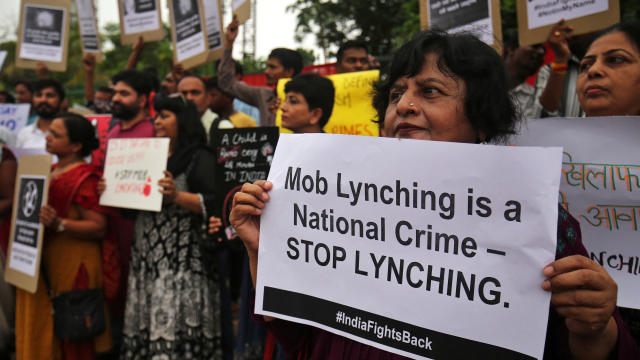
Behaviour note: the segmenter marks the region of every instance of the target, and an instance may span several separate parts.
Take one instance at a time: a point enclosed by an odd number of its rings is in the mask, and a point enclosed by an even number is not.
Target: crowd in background
[[[153,69],[136,70],[136,62],[144,48],[141,39],[134,45],[127,67],[111,78],[109,86],[94,87],[95,59],[91,54],[84,57],[86,107],[94,114],[112,114],[107,139],[164,137],[169,139],[169,158],[164,177],[158,181],[164,199],[161,212],[136,211],[100,206],[99,197],[110,185],[102,176],[103,164],[90,156],[100,145],[91,122],[69,109],[63,86],[48,77],[46,67],[39,66],[37,79],[24,79],[14,85],[14,91],[0,91],[0,103],[30,103],[32,109],[26,126],[17,135],[1,132],[0,193],[0,247],[4,258],[7,252],[18,158],[11,149],[40,149],[54,155],[48,200],[39,217],[46,230],[38,289],[33,294],[0,282],[0,335],[0,357],[15,353],[16,359],[215,359],[306,358],[395,359],[399,356],[314,328],[252,314],[259,236],[259,214],[267,202],[271,184],[263,181],[245,185],[235,198],[230,218],[244,245],[224,239],[220,219],[212,216],[217,190],[213,182],[216,157],[210,143],[218,129],[276,125],[276,111],[282,110],[282,127],[297,133],[322,133],[332,113],[336,88],[329,79],[314,73],[302,73],[302,56],[292,49],[276,48],[269,54],[265,74],[268,87],[251,86],[242,82],[243,68],[231,56],[239,25],[235,18],[227,28],[225,48],[215,76],[201,77],[184,70],[178,63],[161,81]],[[562,20],[553,27],[545,44],[519,46],[517,32],[504,33],[504,54],[499,54],[471,35],[451,35],[437,31],[422,31],[393,54],[372,97],[381,136],[472,143],[499,142],[516,131],[519,120],[552,117],[640,115],[640,23],[623,23],[603,31],[572,37],[572,28]],[[639,358],[640,319],[636,310],[616,309],[616,285],[601,266],[590,260],[579,236],[579,226],[571,214],[559,209],[557,261],[543,271],[547,279],[542,288],[552,293],[545,359]],[[80,289],[102,289],[106,319],[105,331],[89,340],[78,341],[60,340],[55,334],[51,300],[53,295]],[[366,42],[346,41],[337,53],[336,73],[370,70],[375,59],[368,52]],[[290,78],[282,102],[272,87],[283,78]],[[555,54],[552,63],[542,64],[548,50]],[[533,84],[526,80],[537,73]]]

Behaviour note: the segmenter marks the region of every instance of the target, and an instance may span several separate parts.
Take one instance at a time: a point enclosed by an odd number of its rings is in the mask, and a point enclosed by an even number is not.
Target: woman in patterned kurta
[[[194,104],[182,97],[171,97],[157,96],[153,103],[159,114],[154,123],[157,137],[168,137],[170,141],[169,160],[165,177],[158,182],[164,197],[162,210],[158,212],[140,212],[136,220],[134,242],[132,246],[125,319],[124,336],[121,354],[123,359],[217,359],[222,357],[218,277],[206,270],[201,249],[202,231],[202,222],[207,216],[207,205],[212,198],[212,181],[198,172],[204,169],[212,170],[213,155],[204,146],[206,138]]]

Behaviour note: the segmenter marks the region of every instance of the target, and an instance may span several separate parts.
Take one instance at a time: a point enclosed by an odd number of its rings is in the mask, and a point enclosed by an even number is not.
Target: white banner
[[[541,289],[543,267],[554,260],[557,228],[557,195],[562,152],[560,148],[507,147],[324,134],[289,135],[281,134],[269,177],[274,186],[261,219],[258,277],[255,312],[315,326],[388,351],[412,357],[440,359],[469,357],[514,359],[543,358],[550,295]]]
[[[108,141],[104,172],[104,176],[107,187],[100,199],[100,205],[152,211],[160,211],[162,204],[162,195],[159,191],[158,180],[164,177],[163,171],[167,165],[169,142],[169,138],[140,138],[138,139],[112,139]]]
[[[640,145],[640,117],[595,117],[591,118],[552,118],[529,120],[521,136],[514,139],[518,145],[564,146],[560,201],[580,223],[583,241],[592,259],[604,266],[618,285],[618,306],[640,308],[640,298],[638,294],[638,282],[640,275],[640,243],[638,243],[640,220]]]
[[[608,10],[609,0],[564,0],[560,1],[540,0],[527,0],[526,4],[527,8],[528,22],[528,28],[532,29],[556,23],[562,19],[569,20],[590,15]]]

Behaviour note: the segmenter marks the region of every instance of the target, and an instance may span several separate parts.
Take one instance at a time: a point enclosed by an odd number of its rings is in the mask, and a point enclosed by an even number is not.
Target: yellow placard
[[[373,84],[379,80],[379,70],[370,70],[367,71],[337,74],[326,76],[333,82],[335,89],[335,99],[332,114],[323,131],[327,133],[374,136],[379,136],[379,126],[373,121],[377,118],[377,114],[372,105]],[[278,81],[277,89],[277,93],[282,105],[285,97],[284,90],[285,84],[291,79],[282,79]],[[291,131],[281,127],[282,117],[282,110],[278,109],[276,120],[276,124],[280,129],[280,133],[291,133]]]

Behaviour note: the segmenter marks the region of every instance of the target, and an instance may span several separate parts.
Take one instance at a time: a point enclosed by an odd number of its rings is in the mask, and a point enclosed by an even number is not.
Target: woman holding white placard
[[[504,66],[494,50],[470,35],[451,35],[434,30],[421,33],[400,48],[394,56],[387,79],[377,86],[374,104],[383,127],[382,134],[387,137],[472,143],[501,140],[514,130],[517,115],[508,91]],[[637,357],[637,350],[616,311],[617,286],[602,267],[587,258],[587,254],[580,240],[579,225],[566,211],[560,209],[558,220],[558,244],[555,261],[541,270],[547,278],[542,285],[543,289],[552,293],[550,314],[544,358],[605,359],[615,355],[621,359]],[[394,359],[402,357],[315,328],[264,317],[265,324],[278,339],[286,352],[292,356],[303,354],[313,358],[363,358]],[[256,279],[260,215],[268,200],[272,183],[258,180],[255,184],[245,184],[235,199],[230,221],[244,242],[248,252],[254,283]]]

